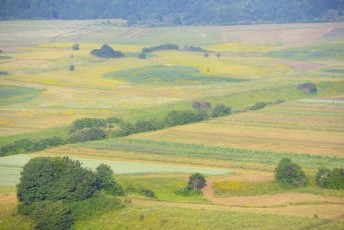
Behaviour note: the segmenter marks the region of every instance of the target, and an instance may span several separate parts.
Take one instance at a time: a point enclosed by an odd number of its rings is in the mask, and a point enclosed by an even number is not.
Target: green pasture
[[[194,68],[181,66],[171,66],[173,67],[166,66],[150,66],[137,69],[133,69],[105,74],[104,76],[108,78],[128,81],[135,84],[154,85],[158,84],[169,85],[198,84],[216,83],[223,82],[240,82],[244,80],[238,79],[234,79],[201,74],[200,71]]]
[[[3,105],[7,104],[20,103],[25,102],[34,98],[40,94],[41,92],[42,91],[34,88],[23,87],[19,86],[7,86],[3,85],[1,86],[0,87],[0,106]]]

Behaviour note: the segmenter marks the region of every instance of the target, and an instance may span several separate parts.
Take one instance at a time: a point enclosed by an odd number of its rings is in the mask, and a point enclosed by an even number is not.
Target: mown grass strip
[[[79,143],[71,146],[77,147],[111,150],[145,153],[172,156],[183,156],[195,158],[206,158],[228,160],[239,162],[246,162],[264,164],[269,165],[278,163],[281,158],[287,157],[304,167],[312,168],[325,167],[331,168],[344,166],[344,158],[342,158],[331,156],[323,156],[307,154],[279,153],[268,151],[256,151],[223,147],[215,147],[198,144],[186,144],[182,143],[161,141],[141,140],[136,140],[128,138],[116,138],[93,142],[83,143]]]

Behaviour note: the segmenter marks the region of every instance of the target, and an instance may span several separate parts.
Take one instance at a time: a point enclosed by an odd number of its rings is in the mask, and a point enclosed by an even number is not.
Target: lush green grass
[[[41,90],[36,89],[32,88],[15,86],[6,86],[2,85],[4,86],[0,86],[0,105],[17,103],[22,102],[28,101],[28,100],[32,99],[37,96],[41,93]]]
[[[201,74],[200,71],[195,68],[190,67],[178,66],[151,66],[138,69],[132,69],[123,71],[119,71],[110,73],[104,75],[105,77],[113,79],[129,81],[130,83],[139,84],[158,85],[162,84],[169,85],[198,84],[203,83],[201,84],[220,82],[242,82],[242,79],[234,79]]]
[[[208,201],[203,197],[203,193],[199,191],[195,191],[187,192],[185,189],[187,185],[187,181],[186,177],[176,177],[168,176],[170,177],[153,176],[144,176],[117,176],[116,180],[124,187],[127,194],[132,197],[147,198],[142,194],[141,190],[142,188],[152,190],[156,196],[158,200],[166,201],[179,202],[186,202],[203,203]]]
[[[341,41],[336,43],[325,43],[306,46],[294,48],[291,48],[275,51],[270,52],[266,54],[268,57],[279,58],[293,59],[302,60],[343,60],[344,56],[344,45]]]
[[[343,166],[344,162],[344,158],[303,154],[278,153],[267,151],[255,151],[222,147],[212,147],[199,144],[188,144],[171,142],[144,140],[139,140],[127,138],[119,138],[115,139],[111,139],[100,141],[76,144],[72,146],[79,147],[101,149],[127,151],[161,155],[180,156],[184,156],[194,158],[207,158],[229,160],[239,162],[247,162],[271,165],[277,165],[281,158],[287,157],[304,167],[315,168],[322,166],[330,167],[330,168]]]
[[[5,136],[0,136],[0,146],[1,146],[8,143],[13,142],[20,139],[37,139],[49,137],[56,136],[63,138],[67,138],[68,136],[68,128],[66,127],[52,127],[54,128],[43,129],[38,131],[27,133],[13,135]]]
[[[144,207],[128,205],[126,208],[82,221],[77,221],[75,227],[78,229],[110,229],[114,228],[118,229],[205,229],[278,229],[340,229],[344,228],[341,221],[320,220],[322,219],[295,217],[274,215],[247,213],[225,211],[207,210],[197,210],[181,208],[167,207]]]

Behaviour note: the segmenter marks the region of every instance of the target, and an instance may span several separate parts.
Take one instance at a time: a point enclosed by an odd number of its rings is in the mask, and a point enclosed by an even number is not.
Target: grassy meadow
[[[125,27],[122,20],[109,20],[57,21],[0,21],[0,89],[0,146],[21,139],[36,139],[54,136],[68,138],[68,127],[75,120],[81,118],[106,118],[114,116],[133,123],[143,119],[163,119],[171,110],[190,110],[194,101],[208,101],[213,108],[219,103],[233,108],[231,115],[200,122],[99,141],[63,145],[38,152],[0,157],[0,229],[33,229],[32,220],[17,214],[16,186],[23,166],[30,158],[38,156],[67,156],[81,161],[84,167],[94,170],[101,162],[110,165],[115,174],[116,181],[122,185],[127,195],[121,198],[125,207],[80,220],[75,223],[74,229],[133,229],[344,229],[344,191],[319,188],[314,181],[318,167],[337,168],[344,167],[344,66],[343,61],[344,23],[268,25],[166,27]],[[282,157],[288,157],[301,166],[310,180],[305,187],[288,190],[281,187],[274,180],[274,169]],[[207,186],[200,192],[187,192],[185,188],[189,175],[194,172],[206,174]],[[103,59],[90,55],[91,50],[100,48],[104,43],[126,54],[125,58]],[[146,59],[137,58],[143,48],[166,43],[179,44],[180,50],[158,51],[148,54]],[[313,82],[317,88],[317,93],[308,93],[299,89],[299,84]],[[191,52],[185,46],[199,46],[208,52]],[[265,102],[267,107],[257,110],[249,110],[258,102]],[[156,197],[146,197],[142,189],[151,189]],[[80,44],[80,50],[72,50],[71,45]],[[68,70],[71,65],[75,67],[74,71]]]

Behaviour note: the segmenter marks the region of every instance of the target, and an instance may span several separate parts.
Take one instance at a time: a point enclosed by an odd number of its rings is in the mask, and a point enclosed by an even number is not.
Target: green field
[[[344,229],[344,191],[321,188],[314,183],[318,167],[339,168],[344,166],[344,78],[343,49],[344,23],[318,23],[225,26],[155,27],[125,27],[122,20],[110,20],[111,24],[101,19],[77,21],[0,21],[0,29],[0,71],[7,73],[0,76],[0,146],[22,139],[36,140],[47,137],[58,136],[67,140],[69,127],[74,120],[81,118],[106,118],[115,116],[133,124],[140,120],[163,120],[170,111],[193,110],[194,101],[209,101],[212,110],[219,103],[231,107],[231,115],[183,125],[111,139],[64,145],[33,153],[24,153],[0,158],[0,229],[32,229],[33,222],[17,213],[16,187],[22,168],[32,157],[43,156],[61,157],[65,156],[82,161],[82,166],[94,170],[100,163],[108,164],[113,170],[116,181],[123,186],[126,195],[120,198],[125,207],[105,212],[76,221],[74,229],[140,229]],[[305,187],[288,190],[283,188],[274,181],[274,168],[284,156],[301,165],[310,181]],[[207,186],[201,191],[187,192],[185,188],[190,174],[196,172],[206,174]],[[100,48],[105,43],[127,56],[119,59],[103,59],[90,55],[91,50]],[[180,50],[157,51],[147,55],[147,59],[138,59],[141,49],[167,43],[179,44]],[[310,82],[316,84],[317,92],[311,93],[300,90],[299,84]],[[185,46],[199,46],[208,52],[208,58],[204,53],[187,50]],[[265,102],[266,107],[256,110],[249,109],[258,102]],[[143,192],[146,188],[155,193],[155,198],[147,197]],[[80,51],[72,50],[71,46],[76,43],[80,45]],[[76,66],[74,71],[69,70],[70,65]]]

